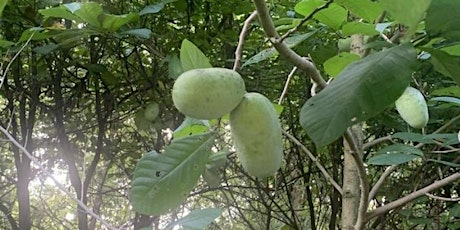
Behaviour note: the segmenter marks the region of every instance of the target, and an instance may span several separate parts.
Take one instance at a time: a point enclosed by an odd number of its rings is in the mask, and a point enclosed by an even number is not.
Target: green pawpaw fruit
[[[422,128],[426,126],[428,122],[429,118],[428,110],[426,102],[421,92],[416,89],[412,87],[408,87],[401,96],[397,99],[395,103],[397,111],[403,119],[405,121],[413,128]]]
[[[241,76],[235,71],[223,68],[206,68],[202,69],[195,69],[184,72],[175,81],[172,92],[172,96],[175,107],[181,112],[187,116],[198,119],[213,119],[221,117],[226,114],[230,113],[241,101],[246,92],[244,82]]]
[[[160,111],[159,104],[154,102],[149,104],[148,104],[146,108],[145,109],[144,114],[144,118],[149,121],[154,121],[158,116]]]
[[[271,102],[264,96],[258,93],[247,93],[241,102],[230,114],[230,124],[232,137],[236,150],[237,155],[244,169],[251,175],[260,178],[264,178],[272,175],[281,167],[283,156],[283,146],[281,129],[277,114]]]

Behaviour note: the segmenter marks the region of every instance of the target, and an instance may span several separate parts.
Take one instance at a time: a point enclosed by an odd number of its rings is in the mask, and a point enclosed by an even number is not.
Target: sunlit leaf
[[[102,6],[98,3],[94,2],[89,2],[82,4],[80,8],[74,12],[75,15],[79,17],[82,21],[91,25],[95,27],[99,28],[102,26],[100,20],[99,22],[99,17],[103,12]]]
[[[336,4],[332,3],[333,4],[330,4],[328,8],[321,10],[314,15],[314,18],[319,20],[319,21],[336,30],[338,30],[347,20],[348,15],[346,10],[342,7]]]
[[[215,135],[211,133],[205,133],[203,134],[190,136],[174,140],[161,154],[154,151],[148,153],[140,159],[134,171],[131,190],[131,200],[134,210],[140,213],[150,215],[160,215],[168,212],[178,207],[186,199],[190,192],[195,186],[200,176],[204,170],[210,154]]]
[[[337,55],[329,59],[323,64],[325,72],[329,75],[333,77],[335,77],[347,66],[351,63],[360,59],[360,56],[352,53],[346,52],[342,52]]]
[[[368,0],[335,0],[334,2],[340,5],[350,11],[355,15],[362,18],[368,22],[374,22],[382,12],[382,10],[380,6],[375,2]]]
[[[197,210],[192,210],[187,216],[180,218],[180,219],[169,224],[163,229],[167,230],[171,230],[176,228],[174,227],[183,227],[180,229],[194,230],[198,230],[205,229],[205,227],[211,223],[218,217],[222,214],[222,210],[221,209],[213,208],[209,208],[205,209]]]
[[[186,71],[194,69],[203,68],[211,68],[212,66],[209,60],[200,49],[193,44],[193,43],[186,39],[184,39],[181,46],[180,53],[180,59],[183,71]]]
[[[376,25],[372,24],[369,24],[361,22],[351,22],[344,25],[343,25],[342,29],[342,33],[344,36],[348,36],[356,34],[359,34],[371,36],[379,34],[379,33],[376,29]]]

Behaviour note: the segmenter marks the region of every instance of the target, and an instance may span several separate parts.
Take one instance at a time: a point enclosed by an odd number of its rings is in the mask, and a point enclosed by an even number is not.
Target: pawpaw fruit
[[[395,101],[396,108],[398,112],[405,122],[409,124],[412,128],[422,128],[426,126],[428,122],[429,118],[428,108],[424,97],[421,92],[414,88],[409,86],[405,90],[401,96]]]
[[[235,71],[223,68],[204,68],[202,69],[195,69],[184,72],[175,81],[172,92],[172,97],[175,107],[182,113],[187,116],[198,119],[206,119],[206,120],[219,118],[226,114],[230,113],[241,101],[245,93],[245,85],[241,76]]]
[[[280,123],[275,109],[270,101],[264,95],[257,93],[247,93],[241,102],[230,114],[230,120],[231,134],[236,150],[237,155],[244,169],[251,175],[260,178],[265,178],[272,175],[281,167],[283,156],[283,143]]]
[[[147,105],[144,111],[144,118],[149,121],[155,121],[158,116],[160,111],[159,104],[154,102]]]

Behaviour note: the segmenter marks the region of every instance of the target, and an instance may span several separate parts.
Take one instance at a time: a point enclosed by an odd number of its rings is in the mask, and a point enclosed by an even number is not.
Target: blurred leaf
[[[396,165],[400,164],[405,163],[419,157],[423,156],[423,152],[419,149],[412,146],[401,144],[395,144],[384,148],[380,150],[372,157],[368,161],[369,164],[378,165]]]
[[[430,101],[438,101],[451,103],[456,104],[460,106],[460,100],[459,98],[451,97],[433,97],[435,98],[431,98]]]
[[[174,54],[169,56],[168,69],[169,77],[172,79],[177,79],[183,71],[180,60],[177,56],[177,55]]]
[[[404,1],[396,0],[381,0],[380,3],[381,7],[399,22],[409,27],[406,36],[409,37],[415,32],[420,22],[423,18],[429,6],[430,6],[431,0],[402,0]]]
[[[101,23],[99,20],[99,16],[103,14],[103,10],[101,5],[99,3],[93,2],[88,2],[83,4],[82,4],[80,8],[74,12],[75,15],[79,17],[82,21],[98,28],[101,28]]]
[[[121,15],[116,15],[103,13],[99,18],[100,21],[102,21],[102,28],[106,29],[112,32],[119,30],[121,26],[125,25],[131,22],[139,20],[139,15],[136,13],[132,13]]]
[[[52,52],[59,48],[60,46],[56,44],[52,43],[42,46],[40,46],[33,48],[33,51],[38,53],[41,54],[47,54]]]
[[[0,18],[2,15],[3,11],[5,7],[9,1],[10,0],[4,0],[0,1]]]
[[[211,223],[218,217],[222,214],[222,210],[215,208],[208,208],[206,209],[196,210],[192,210],[188,215],[177,220],[167,225],[164,229],[167,230],[171,230],[178,226],[183,227],[180,229],[195,230],[201,230]]]
[[[0,39],[0,47],[5,48],[9,47],[15,44],[16,43],[12,42],[6,40]]]
[[[340,5],[350,11],[355,15],[361,18],[362,18],[368,22],[374,22],[379,16],[382,12],[380,5],[375,2],[373,2],[369,0],[335,0],[334,2]]]
[[[445,87],[433,90],[431,93],[432,96],[452,96],[460,98],[460,88],[458,85],[454,85],[454,86]]]
[[[134,171],[131,189],[131,200],[134,210],[140,213],[148,215],[159,215],[164,214],[178,207],[181,203],[185,201],[189,193],[195,186],[200,176],[204,170],[210,154],[215,137],[212,133],[205,133],[203,134],[190,136],[173,140],[173,142],[160,154],[154,151],[148,153],[139,160]]]
[[[335,30],[336,30],[340,29],[341,25],[347,21],[347,19],[348,15],[346,10],[342,7],[334,3],[331,3],[328,8],[321,10],[314,15],[314,18],[325,24]]]
[[[368,35],[369,36],[378,35],[379,33],[376,29],[375,25],[373,24],[369,24],[361,22],[351,22],[344,25],[343,24],[342,30],[342,34],[345,36],[350,36],[356,34]]]
[[[406,45],[394,47],[368,56],[347,66],[336,79],[325,88],[306,102],[302,108],[300,115],[300,123],[317,146],[323,146],[328,144],[339,138],[348,127],[358,122],[363,121],[380,113],[387,107],[393,104],[396,99],[401,95],[409,83],[411,75],[417,64],[415,49],[412,46]]]
[[[209,60],[200,49],[193,44],[193,43],[186,39],[184,39],[181,46],[180,53],[180,59],[182,68],[184,72],[189,70],[201,68],[211,68],[212,66],[209,61]]]
[[[310,0],[306,1],[301,1],[295,5],[294,10],[298,13],[304,16],[310,15],[315,9],[325,4],[326,2],[327,1],[319,0]]]
[[[452,217],[460,217],[460,204],[458,203],[456,204],[452,207],[450,208],[449,212],[449,216]]]
[[[141,28],[139,29],[134,29],[121,32],[121,34],[124,34],[133,35],[143,39],[149,39],[151,35],[151,30],[145,28]]]
[[[460,2],[457,0],[433,0],[427,12],[426,17],[425,23],[427,32],[431,37],[442,36],[454,39],[460,39],[460,19],[459,15],[460,9]]]
[[[323,64],[325,72],[332,77],[336,77],[343,69],[353,62],[359,60],[360,56],[359,55],[347,52],[342,52],[337,55],[329,59]]]
[[[46,9],[43,9],[37,11],[46,18],[50,17],[54,17],[59,18],[71,20],[78,22],[81,22],[82,20],[71,12],[69,12],[69,8],[65,6],[68,4],[60,6]]]
[[[441,160],[431,159],[426,160],[428,161],[435,162],[441,164],[453,167],[460,167],[460,164],[455,163]]]
[[[450,55],[456,56],[460,56],[460,44],[453,44],[455,45],[451,45],[443,47],[441,50],[449,54]]]
[[[446,76],[450,77],[458,83],[456,84],[460,84],[460,57],[450,55],[447,53],[441,50],[429,48],[419,48],[430,53],[431,55],[431,62],[436,70]]]
[[[397,138],[405,141],[409,141],[422,143],[429,144],[435,143],[433,139],[424,135],[418,133],[400,132],[392,135],[393,138]]]
[[[33,27],[24,31],[18,41],[18,43],[26,41],[31,38],[31,40],[43,40],[52,37],[52,36],[47,33],[44,28],[37,27]]]

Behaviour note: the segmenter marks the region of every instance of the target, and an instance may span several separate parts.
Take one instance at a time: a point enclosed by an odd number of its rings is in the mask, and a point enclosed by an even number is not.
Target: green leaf
[[[174,229],[174,227],[182,227],[181,229],[195,230],[199,230],[203,229],[212,222],[223,213],[221,209],[213,208],[208,208],[206,209],[196,210],[192,210],[188,215],[180,219],[169,224],[163,229],[168,230]]]
[[[174,140],[161,154],[154,151],[147,154],[140,159],[134,171],[131,190],[131,200],[134,210],[140,213],[148,215],[159,215],[164,214],[178,207],[187,197],[190,192],[195,186],[200,176],[204,170],[210,154],[212,145],[214,143],[215,135],[211,133],[205,133],[203,134],[190,136]]]
[[[56,44],[52,43],[46,45],[33,48],[33,51],[36,52],[40,54],[47,54],[52,52],[59,48],[60,46]]]
[[[243,67],[260,62],[269,58],[278,56],[278,53],[275,48],[271,47],[272,48],[265,49],[248,59],[242,66]],[[292,48],[298,45],[303,41],[309,38],[315,34],[319,30],[315,30],[308,33],[297,35],[290,37],[286,38],[284,42],[285,42],[288,47]]]
[[[186,117],[180,126],[174,131],[173,136],[174,138],[178,138],[187,136],[192,135],[204,133],[209,131],[209,121],[201,120],[189,117]]]
[[[456,104],[460,106],[460,100],[459,98],[451,97],[433,97],[435,98],[431,98],[430,101],[438,101],[451,103]]]
[[[7,48],[14,45],[16,43],[12,42],[6,40],[0,39],[0,47],[5,48]]]
[[[102,23],[102,28],[109,30],[110,32],[114,32],[120,29],[120,27],[129,23],[135,21],[139,20],[139,14],[135,13],[131,13],[122,15],[118,15],[108,14],[105,13],[101,15],[100,14],[99,19]]]
[[[33,27],[24,31],[18,41],[18,43],[26,41],[29,39],[37,41],[38,40],[43,40],[52,37],[44,28],[37,27]]]
[[[421,134],[417,133],[401,132],[399,132],[392,135],[393,138],[397,138],[405,141],[409,141],[422,143],[429,144],[435,143],[433,139]]]
[[[420,22],[423,18],[429,6],[430,6],[431,0],[381,0],[380,3],[382,8],[387,12],[399,22],[409,27],[408,31],[405,36],[409,38],[416,30]]]
[[[303,0],[305,1],[301,1],[295,5],[294,10],[298,13],[304,16],[308,16],[309,15],[317,8],[325,4],[326,2],[322,0]]]
[[[460,56],[460,44],[456,43],[458,44],[455,44],[443,47],[441,50],[444,51],[449,54],[455,56]]]
[[[59,18],[71,20],[78,22],[81,22],[82,20],[71,12],[69,12],[69,8],[64,5],[61,6],[52,8],[38,10],[38,12],[46,18],[50,17],[54,17]]]
[[[184,72],[189,70],[201,68],[211,68],[212,66],[209,60],[200,49],[193,44],[193,43],[186,39],[184,39],[181,46],[180,53],[180,59],[182,67],[182,68]]]
[[[178,0],[164,0],[155,4],[146,6],[144,9],[143,8],[139,14],[139,15],[154,14],[160,12],[164,7],[167,3],[171,3],[176,1]]]
[[[374,22],[379,16],[382,12],[382,10],[378,4],[369,0],[336,0],[335,2],[348,10],[358,17],[362,18],[368,22]]]
[[[358,122],[363,121],[378,114],[395,101],[402,93],[409,83],[411,75],[417,64],[415,49],[409,45],[398,46],[376,53],[370,55],[349,65],[334,81],[316,95],[309,99],[304,105],[300,113],[300,122],[302,126],[315,143],[319,146],[323,146],[328,144],[339,138],[348,127]]]
[[[458,164],[451,162],[439,160],[433,159],[428,159],[427,161],[435,162],[441,164],[453,167],[460,167],[460,164]]]
[[[426,17],[426,29],[429,35],[433,37],[438,36],[443,36],[449,38],[457,39],[460,38],[460,17],[458,16],[460,11],[460,0],[433,0],[427,12]]]
[[[78,2],[75,2],[71,3],[63,4],[63,7],[67,8],[73,15],[77,10],[79,10],[81,8],[82,4]]]
[[[323,64],[325,72],[332,77],[336,77],[343,69],[351,63],[360,59],[360,56],[352,53],[346,52],[342,52],[337,55],[329,59]]]
[[[93,2],[89,2],[82,4],[80,8],[73,13],[80,18],[83,22],[88,23],[88,24],[98,28],[101,28],[101,23],[99,20],[99,16],[103,14],[103,10],[101,5],[99,3]]]
[[[397,143],[384,148],[377,152],[375,156],[371,157],[368,161],[369,164],[378,165],[396,165],[400,164],[405,163],[419,157],[423,157],[423,152],[419,149],[412,146]]]
[[[314,15],[314,18],[325,24],[335,30],[338,30],[341,26],[341,25],[347,21],[347,19],[348,15],[346,10],[342,7],[334,3],[331,3],[328,8],[321,10]]]
[[[345,24],[342,28],[342,33],[344,36],[348,36],[356,34],[368,35],[369,36],[378,35],[379,33],[376,29],[376,25],[372,24],[365,23],[361,22],[352,22]]]
[[[4,0],[0,1],[0,18],[2,15],[3,11],[5,7],[9,1],[10,0]]]
[[[450,77],[458,83],[456,84],[460,84],[460,57],[450,55],[447,53],[441,50],[429,48],[421,48],[423,47],[419,48],[430,53],[431,54],[431,58],[430,60],[433,65],[434,69],[444,75]]]
[[[457,85],[452,85],[454,86],[445,87],[433,90],[431,93],[432,96],[452,96],[460,98],[460,87]]]
[[[182,72],[183,74],[183,71],[180,60],[177,56],[178,55],[171,55],[170,57],[169,55],[168,67],[169,77],[172,79],[177,79]]]
[[[149,39],[152,33],[150,29],[142,28],[138,29],[135,29],[124,31],[119,34],[122,34],[133,35],[143,39]]]

